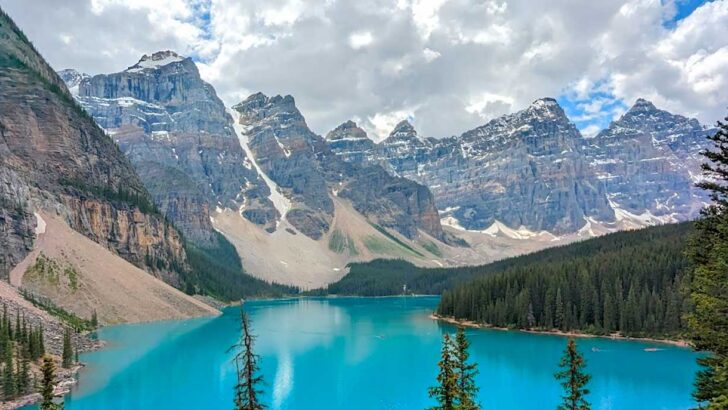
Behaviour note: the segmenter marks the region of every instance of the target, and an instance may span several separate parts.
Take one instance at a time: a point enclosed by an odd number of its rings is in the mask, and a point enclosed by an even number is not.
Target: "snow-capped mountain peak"
[[[156,69],[170,64],[184,61],[186,58],[173,51],[167,50],[156,52],[150,55],[144,54],[136,64],[128,68],[126,71],[131,72],[141,71],[147,69]]]
[[[66,84],[70,91],[72,95],[78,95],[79,89],[79,85],[83,80],[92,77],[86,73],[82,73],[74,69],[64,69],[57,72],[61,78]]]

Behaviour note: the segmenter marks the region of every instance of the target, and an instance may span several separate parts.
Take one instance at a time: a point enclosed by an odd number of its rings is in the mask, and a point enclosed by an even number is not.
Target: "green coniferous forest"
[[[683,314],[689,307],[684,291],[685,273],[688,262],[685,252],[688,237],[694,228],[691,222],[616,233],[534,253],[474,267],[429,269],[416,267],[406,262],[381,260],[350,265],[350,273],[340,281],[329,286],[328,293],[366,296],[403,294],[404,284],[409,294],[443,294],[438,310],[440,315],[475,321],[501,327],[577,330],[600,334],[617,332],[632,336],[677,337],[684,331]]]
[[[601,334],[619,333],[630,336],[676,337],[681,335],[684,329],[683,314],[689,309],[685,291],[686,274],[688,263],[685,253],[687,239],[692,229],[692,223],[662,226],[633,232],[619,233],[544,252],[545,257],[535,262],[513,264],[500,271],[482,276],[444,292],[438,308],[438,314],[501,327],[572,330]]]

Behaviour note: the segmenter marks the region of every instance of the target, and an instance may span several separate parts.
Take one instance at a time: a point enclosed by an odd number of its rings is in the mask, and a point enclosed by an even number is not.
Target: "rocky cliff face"
[[[360,128],[352,121],[347,121],[330,132],[326,136],[326,141],[330,149],[346,162],[361,164],[371,159],[371,156],[375,149],[375,143],[369,138],[364,130]]]
[[[247,143],[259,166],[291,202],[291,207],[284,216],[294,227],[311,238],[318,239],[329,229],[333,217],[334,207],[319,159],[326,154],[324,141],[308,129],[304,119],[291,96],[269,98],[258,92],[232,108],[240,114],[240,123],[245,131]]]
[[[271,230],[275,229],[275,221],[278,216],[268,197],[270,193],[242,149],[232,127],[232,119],[211,85],[201,80],[196,66],[191,59],[182,57],[171,51],[163,51],[142,57],[138,63],[119,73],[81,78],[78,87],[78,100],[102,127],[117,141],[122,150],[132,162],[163,213],[179,226],[187,236],[200,245],[210,245],[213,241],[213,232],[209,219],[209,208],[228,207],[239,211],[248,219]],[[82,76],[66,74],[73,81]]]
[[[8,269],[24,257],[32,247],[36,226],[33,210],[44,209],[63,216],[71,227],[112,250],[138,266],[145,266],[148,260],[153,259],[158,262],[156,273],[175,283],[178,279],[169,267],[174,264],[184,264],[184,252],[180,237],[150,206],[149,195],[128,161],[113,142],[74,101],[63,81],[45,62],[6,14],[0,12],[0,178],[1,182],[0,243],[8,244],[1,249],[0,275],[7,276]]]
[[[536,101],[527,109],[495,119],[460,136],[437,140],[420,138],[408,122],[399,123],[387,139],[372,146],[354,143],[362,140],[361,132],[350,126],[341,126],[331,133],[337,138],[326,138],[330,148],[343,160],[354,163],[385,163],[390,173],[412,179],[429,187],[434,194],[442,216],[466,229],[491,231],[497,221],[511,228],[564,234],[575,232],[593,221],[611,226],[624,217],[640,222],[653,223],[688,219],[696,216],[705,198],[693,185],[700,174],[701,151],[707,147],[705,136],[712,131],[703,127],[695,120],[661,111],[645,100],[639,100],[632,109],[593,139],[584,139],[555,100],[545,98]]]
[[[79,90],[79,86],[82,81],[90,78],[91,76],[85,73],[81,73],[73,69],[65,69],[58,71],[58,74],[63,81],[66,85],[69,91],[73,96],[78,95]]]
[[[444,238],[432,195],[426,187],[405,179],[391,176],[379,165],[362,165],[356,161],[347,162],[338,157],[330,148],[329,143],[343,150],[352,147],[368,146],[366,136],[352,123],[345,124],[328,135],[327,141],[310,131],[291,96],[268,97],[258,92],[233,108],[240,114],[240,123],[245,134],[243,138],[254,154],[257,163],[276,185],[290,202],[291,207],[285,215],[289,222],[306,235],[318,240],[328,230],[334,215],[333,195],[351,200],[354,208],[375,223],[395,230],[410,238],[414,238],[420,229],[439,239]]]
[[[697,216],[704,203],[708,202],[708,195],[694,186],[701,176],[700,164],[705,161],[699,153],[710,146],[706,136],[716,131],[700,125],[698,121],[657,109],[652,103],[640,98],[624,115],[592,139],[586,140],[586,150],[591,168],[606,187],[609,198],[615,208],[646,217],[653,216],[665,222],[670,222],[691,219]]]
[[[412,125],[405,121],[397,125],[389,137],[376,146],[373,151],[360,155],[372,161],[386,161],[397,174],[428,186],[435,195],[438,208],[446,214],[454,217],[466,229],[485,230],[497,221],[516,228],[523,227],[535,231],[545,230],[556,233],[573,232],[583,226],[587,217],[593,217],[603,220],[613,220],[614,215],[607,201],[604,188],[593,174],[584,159],[579,131],[569,121],[554,99],[540,99],[525,110],[493,120],[456,138],[437,140],[419,138]]]

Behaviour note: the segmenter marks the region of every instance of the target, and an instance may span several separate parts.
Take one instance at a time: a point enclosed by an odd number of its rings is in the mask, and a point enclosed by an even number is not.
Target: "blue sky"
[[[617,97],[606,87],[600,87],[598,83],[595,88],[599,91],[589,92],[584,95],[577,95],[571,90],[567,90],[556,99],[573,122],[587,137],[593,136],[596,131],[608,127],[609,123],[620,115],[632,105],[635,101],[625,101]],[[679,0],[673,3],[675,10],[674,16],[663,20],[663,26],[669,30],[674,30],[678,23],[692,14],[694,10],[709,1],[703,0]],[[598,105],[599,109],[595,110]]]
[[[409,118],[421,136],[435,138],[461,134],[503,114],[520,111],[539,98],[554,96],[585,135],[593,135],[622,113],[638,98],[645,98],[667,111],[694,117],[708,125],[724,117],[728,98],[728,0],[609,0],[587,1],[561,0],[368,0],[346,1],[314,0],[107,0],[0,0],[2,7],[15,20],[55,69],[74,68],[90,74],[118,72],[136,63],[142,55],[169,49],[196,60],[202,77],[214,86],[220,98],[230,107],[254,93],[292,95],[311,129],[322,135],[347,120],[355,120],[374,140],[384,139],[399,121]]]

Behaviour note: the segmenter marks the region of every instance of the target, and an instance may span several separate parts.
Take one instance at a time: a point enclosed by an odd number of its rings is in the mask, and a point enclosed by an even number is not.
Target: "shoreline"
[[[78,373],[86,366],[82,363],[79,363],[68,369],[57,367],[56,382],[54,389],[54,397],[57,399],[65,400],[65,396],[70,393],[74,386],[79,383]],[[17,409],[39,403],[42,398],[40,392],[35,392],[19,397],[10,401],[0,403],[0,410],[10,410]]]
[[[444,317],[433,313],[429,315],[430,319],[464,327],[480,329],[506,331],[513,331],[532,334],[548,335],[581,338],[598,338],[614,340],[635,341],[664,344],[684,348],[691,348],[690,343],[686,340],[659,339],[655,338],[626,336],[615,333],[610,335],[600,335],[592,334],[576,331],[544,330],[520,329],[499,327],[482,324],[467,320],[459,320],[452,317]]]

